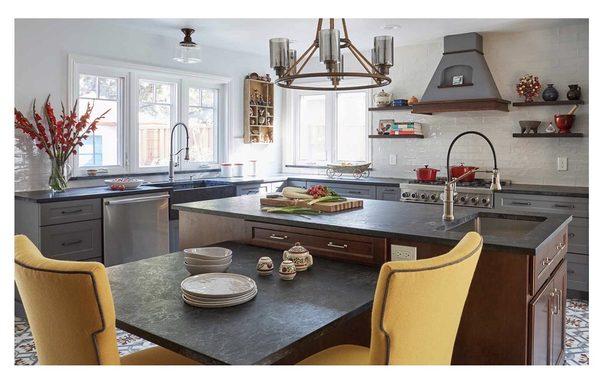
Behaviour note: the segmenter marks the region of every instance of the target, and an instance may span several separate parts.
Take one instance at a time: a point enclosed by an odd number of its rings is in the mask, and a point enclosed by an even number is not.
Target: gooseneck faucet
[[[181,151],[185,149],[185,153],[184,158],[185,160],[189,160],[189,134],[187,126],[182,122],[177,122],[173,127],[171,131],[170,142],[170,146],[169,169],[169,181],[174,181],[174,167],[178,165],[174,161],[174,156],[178,155]],[[176,128],[181,125],[185,129],[186,137],[186,148],[180,148],[175,154],[173,151],[173,136]]]
[[[454,138],[449,147],[447,155],[447,163],[446,167],[447,175],[447,179],[444,187],[443,202],[443,214],[442,219],[445,221],[450,221],[454,220],[454,212],[453,205],[454,203],[455,189],[457,182],[478,170],[480,168],[475,168],[454,179],[451,179],[450,166],[450,157],[452,149],[456,141],[463,136],[469,134],[477,135],[485,139],[491,149],[494,162],[494,167],[492,171],[480,171],[493,174],[490,189],[493,191],[500,191],[501,187],[499,173],[497,166],[497,160],[495,150],[491,142],[488,137],[481,133],[476,131],[467,131],[460,134]]]

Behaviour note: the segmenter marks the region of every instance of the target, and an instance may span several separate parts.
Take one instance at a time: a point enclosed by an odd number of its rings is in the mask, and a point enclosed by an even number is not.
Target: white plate
[[[197,258],[190,256],[185,256],[184,258],[184,262],[191,265],[201,266],[202,265],[219,265],[227,263],[231,263],[232,259],[232,255],[221,259],[205,259]]]
[[[207,273],[192,276],[187,278],[182,281],[181,286],[182,291],[189,294],[204,297],[214,297],[229,298],[246,294],[257,288],[255,281],[248,277],[239,274],[227,273]]]
[[[232,251],[228,249],[220,247],[202,247],[200,248],[190,248],[184,250],[184,255],[190,257],[208,260],[222,259],[232,255]]]
[[[244,295],[230,298],[217,298],[203,297],[193,296],[186,293],[181,293],[185,298],[190,301],[201,304],[223,304],[236,302],[242,300],[247,300],[252,298],[257,294],[257,289],[253,289],[251,292]]]
[[[139,187],[144,181],[145,180],[135,179],[128,179],[124,181],[120,181],[115,179],[106,179],[108,180],[104,180],[105,184],[110,187],[114,184],[119,185],[121,185],[125,187],[125,189],[134,189]]]
[[[194,301],[190,299],[184,294],[182,294],[182,298],[186,304],[197,307],[206,308],[220,308],[229,307],[237,305],[242,304],[251,300],[256,296],[257,292],[258,291],[254,291],[246,297],[242,298],[238,298],[234,300],[225,301],[218,303],[212,303],[200,302]]]

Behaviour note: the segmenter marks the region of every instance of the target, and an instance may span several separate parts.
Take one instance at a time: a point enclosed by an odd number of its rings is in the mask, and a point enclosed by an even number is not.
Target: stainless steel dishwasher
[[[135,195],[117,198],[104,198],[103,203],[103,228],[104,262],[106,266],[111,266],[169,253],[169,194],[165,192],[150,194]]]

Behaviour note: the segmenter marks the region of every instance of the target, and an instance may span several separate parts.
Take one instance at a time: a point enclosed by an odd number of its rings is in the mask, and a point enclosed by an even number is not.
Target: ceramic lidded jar
[[[296,275],[296,268],[293,262],[289,260],[284,260],[281,264],[279,270],[279,274],[282,280],[293,280]]]
[[[374,96],[374,101],[376,105],[376,106],[381,107],[390,105],[392,101],[392,95],[393,94],[385,92],[382,88],[382,90]]]
[[[308,269],[313,264],[313,260],[312,256],[307,249],[302,246],[297,242],[288,250],[283,252],[283,259],[292,261],[296,267],[296,271],[304,271]]]
[[[259,258],[256,268],[260,276],[267,276],[272,274],[273,270],[273,262],[270,257],[268,257],[264,256]]]

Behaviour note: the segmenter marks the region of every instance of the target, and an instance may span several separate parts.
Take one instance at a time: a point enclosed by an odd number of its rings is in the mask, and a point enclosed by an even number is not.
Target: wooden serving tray
[[[363,200],[357,199],[351,199],[341,202],[334,202],[316,203],[312,205],[308,205],[307,201],[295,199],[290,199],[281,197],[283,198],[261,198],[260,201],[261,205],[280,207],[290,206],[305,207],[324,212],[338,212],[363,207]]]

